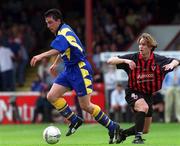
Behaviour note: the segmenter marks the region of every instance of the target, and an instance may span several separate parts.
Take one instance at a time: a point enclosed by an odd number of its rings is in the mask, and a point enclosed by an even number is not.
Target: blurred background
[[[0,123],[4,124],[15,123],[30,123],[53,122],[66,122],[48,102],[45,97],[52,84],[55,77],[51,76],[48,70],[54,59],[54,58],[45,59],[34,68],[30,67],[29,62],[32,56],[48,50],[50,43],[54,37],[48,30],[44,21],[43,13],[50,8],[57,8],[61,10],[63,14],[66,23],[72,27],[86,48],[87,56],[93,66],[94,72],[94,92],[91,99],[98,104],[105,112],[109,114],[112,119],[119,122],[132,122],[132,115],[131,111],[128,107],[123,94],[124,88],[127,83],[127,75],[122,71],[117,71],[115,67],[106,64],[106,60],[110,57],[116,55],[120,55],[137,50],[136,39],[143,32],[147,32],[153,35],[158,43],[158,47],[156,51],[162,54],[180,59],[180,2],[177,0],[172,1],[152,0],[30,0],[1,0],[0,3]],[[180,72],[178,68],[176,76],[176,85],[174,82],[175,75],[169,75],[165,81],[163,86],[163,90],[157,93],[154,98],[154,103],[153,107],[155,111],[153,116],[155,122],[180,122],[180,86]],[[65,97],[72,109],[77,112],[80,116],[84,118],[87,123],[93,123],[94,121],[92,117],[80,110],[77,98],[74,92],[68,92]],[[60,63],[58,70],[60,73],[63,69],[63,63]]]

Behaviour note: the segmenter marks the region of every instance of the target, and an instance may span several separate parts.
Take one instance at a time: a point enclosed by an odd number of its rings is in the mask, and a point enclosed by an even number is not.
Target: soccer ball
[[[43,134],[43,139],[49,144],[55,144],[59,141],[61,134],[60,130],[56,127],[54,126],[48,126],[48,127],[44,129]]]

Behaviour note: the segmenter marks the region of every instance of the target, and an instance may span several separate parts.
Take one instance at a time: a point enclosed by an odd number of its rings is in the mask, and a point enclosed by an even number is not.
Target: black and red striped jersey
[[[117,69],[123,69],[128,75],[128,88],[133,91],[141,92],[147,94],[151,94],[161,89],[163,80],[166,74],[173,70],[165,71],[164,72],[163,66],[170,63],[174,58],[168,58],[164,56],[159,55],[152,52],[150,57],[149,59],[145,61],[140,53],[136,53],[124,55],[122,56],[117,56],[120,58],[132,60],[136,63],[136,68],[133,70],[130,69],[128,64],[123,63],[121,64],[117,64]]]

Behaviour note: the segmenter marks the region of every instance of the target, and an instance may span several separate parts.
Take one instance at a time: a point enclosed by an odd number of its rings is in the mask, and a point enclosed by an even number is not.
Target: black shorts
[[[152,107],[152,103],[153,103],[152,99],[152,95],[142,93],[135,91],[129,90],[131,89],[126,89],[126,96],[125,98],[127,102],[132,108],[134,111],[134,106],[136,101],[141,98],[143,98],[145,100],[149,107],[148,114],[147,112],[146,117],[152,117],[153,110]]]

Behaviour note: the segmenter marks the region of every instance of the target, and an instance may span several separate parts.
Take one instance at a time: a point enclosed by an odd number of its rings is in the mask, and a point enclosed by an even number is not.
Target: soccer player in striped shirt
[[[90,64],[87,59],[85,54],[85,50],[81,43],[81,42],[70,26],[64,23],[62,15],[60,11],[56,9],[49,9],[45,14],[45,19],[48,29],[55,35],[55,39],[51,43],[51,49],[50,50],[35,56],[31,60],[31,66],[35,66],[37,62],[41,61],[44,58],[52,56],[57,55],[56,61],[50,68],[51,72],[53,73],[55,69],[57,64],[61,59],[64,61],[65,67],[63,72],[59,73],[54,82],[47,96],[48,101],[60,112],[60,114],[70,121],[69,129],[66,136],[73,134],[82,124],[83,120],[72,111],[63,97],[63,94],[69,90],[74,89],[78,97],[81,108],[92,115],[96,121],[108,129],[110,138],[109,143],[119,142],[119,132],[120,128],[118,124],[114,122],[103,112],[99,106],[91,102],[91,93],[93,92],[92,85],[92,76],[93,72]]]
[[[154,53],[154,49],[157,47],[157,43],[155,39],[148,33],[144,33],[138,38],[137,42],[139,46],[139,52],[115,57],[108,59],[107,63],[112,64],[117,66],[117,69],[123,69],[128,75],[129,80],[128,81],[128,86],[126,90],[126,100],[131,107],[134,111],[135,117],[135,125],[121,132],[121,140],[119,141],[124,141],[127,137],[131,135],[135,135],[135,139],[134,139],[133,143],[139,144],[140,143],[144,143],[142,136],[143,133],[148,133],[152,119],[152,94],[161,89],[163,80],[166,74],[171,71],[179,65],[180,61],[176,59],[172,58],[168,58]]]

